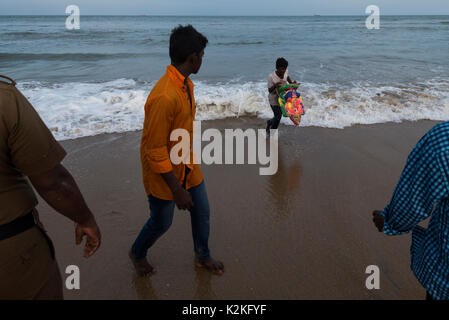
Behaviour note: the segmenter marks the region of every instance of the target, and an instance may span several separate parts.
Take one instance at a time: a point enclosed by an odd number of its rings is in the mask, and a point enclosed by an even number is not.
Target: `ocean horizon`
[[[132,17],[139,16],[162,17],[313,17],[317,16],[330,17],[367,17],[367,15],[359,14],[361,15],[339,15],[319,14],[297,15],[234,15],[191,15],[163,14],[158,14],[154,15],[150,14],[125,14],[127,15],[103,14],[100,15],[96,14],[82,14],[82,16],[94,16],[117,17],[126,16]],[[449,16],[449,15],[445,14],[438,15],[434,14],[382,14],[382,16],[387,17],[392,17],[396,16],[401,17],[433,17],[431,16],[440,17]],[[15,14],[0,14],[0,16],[23,17],[36,16],[34,17],[61,16],[67,17],[69,15],[63,14],[48,14],[44,15],[36,14],[23,14],[19,15]]]

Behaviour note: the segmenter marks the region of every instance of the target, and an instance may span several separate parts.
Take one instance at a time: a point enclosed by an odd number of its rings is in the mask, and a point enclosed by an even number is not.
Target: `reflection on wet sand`
[[[195,268],[195,290],[194,294],[192,298],[198,300],[213,300],[219,298],[214,291],[212,287],[212,281],[213,277],[218,277],[204,269],[199,268]],[[152,281],[158,282],[157,275],[149,276],[145,277],[137,276],[137,274],[133,274],[131,281],[131,287],[136,291],[136,297],[141,300],[159,300],[159,296],[164,295],[164,292],[158,293],[156,289],[153,286]],[[164,291],[165,289],[161,290]]]
[[[132,278],[132,287],[135,289],[138,299],[143,300],[159,300],[158,296],[152,285],[151,281],[152,281],[151,277],[141,277],[134,274]]]
[[[196,285],[196,290],[194,295],[194,299],[203,300],[207,300],[216,299],[218,298],[214,291],[213,292],[212,284],[211,280],[214,275],[213,275],[209,272],[203,269],[197,268],[196,269],[195,279]]]
[[[272,200],[271,202],[274,215],[280,219],[288,217],[295,209],[298,204],[295,200],[300,192],[300,183],[302,172],[302,166],[299,157],[292,156],[285,150],[285,146],[281,145],[280,144],[278,152],[278,170],[276,174],[269,177],[266,186],[267,192]],[[285,157],[294,158],[287,160]]]

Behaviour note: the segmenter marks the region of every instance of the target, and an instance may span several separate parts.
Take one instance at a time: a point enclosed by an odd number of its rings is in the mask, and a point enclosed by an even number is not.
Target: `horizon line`
[[[364,17],[368,15],[364,14],[358,14],[360,15],[352,14],[337,14],[339,15],[331,14],[319,14],[297,15],[210,15],[206,14],[202,15],[194,15],[172,14],[82,14],[82,16],[137,16],[160,17],[318,17],[323,16],[334,17],[353,16],[359,17],[363,16]],[[449,12],[448,14],[382,14],[382,16],[449,16]],[[69,16],[66,14],[0,14],[0,16]]]

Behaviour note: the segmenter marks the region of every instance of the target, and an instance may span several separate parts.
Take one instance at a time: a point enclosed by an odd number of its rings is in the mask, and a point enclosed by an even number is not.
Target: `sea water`
[[[0,73],[15,79],[20,89],[31,102],[57,138],[61,140],[109,132],[121,132],[142,129],[145,100],[157,80],[164,74],[166,67],[170,62],[168,52],[170,31],[177,25],[191,24],[209,39],[200,73],[191,77],[195,84],[198,120],[220,119],[252,116],[264,119],[272,116],[267,97],[267,77],[274,70],[276,57],[286,57],[291,78],[302,83],[300,89],[307,110],[300,125],[342,128],[356,124],[367,124],[420,119],[449,120],[449,16],[382,16],[380,30],[367,30],[364,16],[235,17],[127,16],[81,16],[80,30],[67,30],[65,26],[66,16],[0,16]]]

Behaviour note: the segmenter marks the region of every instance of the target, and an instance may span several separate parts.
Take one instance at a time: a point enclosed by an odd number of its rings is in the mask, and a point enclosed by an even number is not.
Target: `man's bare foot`
[[[201,262],[197,260],[195,260],[195,266],[198,267],[203,267],[215,274],[220,275],[222,275],[224,272],[224,266],[222,262],[220,261],[215,260],[211,258],[211,259],[205,262]]]
[[[136,272],[139,276],[145,276],[154,274],[156,271],[148,262],[146,258],[140,259],[135,259],[130,249],[129,254],[129,256],[135,268]]]

